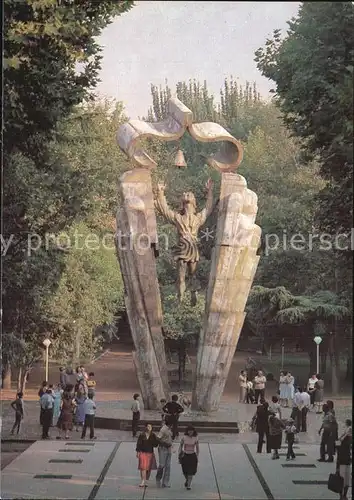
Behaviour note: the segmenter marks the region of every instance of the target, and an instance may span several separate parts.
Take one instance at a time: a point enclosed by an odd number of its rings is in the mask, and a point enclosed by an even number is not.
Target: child
[[[84,404],[84,409],[85,417],[84,424],[82,432],[81,439],[84,439],[86,435],[86,431],[87,427],[90,427],[90,439],[97,439],[94,435],[94,421],[96,406],[93,400],[93,397],[92,392],[85,401]]]
[[[249,380],[246,385],[246,401],[249,405],[249,403],[253,404],[254,402],[254,395],[253,382]]]
[[[15,413],[15,422],[12,428],[11,433],[13,436],[15,428],[17,427],[17,436],[19,433],[21,421],[22,420],[24,416],[23,399],[23,393],[18,391],[16,399],[11,403],[11,407],[14,409]]]
[[[136,392],[133,396],[133,400],[131,408],[132,414],[132,437],[136,437],[139,422],[140,418],[140,404],[139,399],[140,395]]]
[[[290,418],[289,418],[286,424],[285,431],[286,439],[287,445],[288,443],[288,448],[286,460],[295,459],[295,454],[293,450],[293,446],[295,441],[295,434],[298,432],[294,423],[294,419]]]
[[[94,374],[95,373],[91,372],[89,373],[89,377],[87,381],[88,394],[92,393],[94,398],[95,395],[96,383],[96,382],[94,379]]]

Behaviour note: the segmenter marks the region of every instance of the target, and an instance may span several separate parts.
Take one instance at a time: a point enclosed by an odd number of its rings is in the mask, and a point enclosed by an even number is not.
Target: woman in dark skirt
[[[69,432],[72,431],[73,425],[73,410],[74,406],[72,394],[69,392],[64,392],[61,405],[61,412],[57,424],[59,430],[59,434],[57,439],[61,439],[63,433],[65,433],[65,439],[69,439]]]
[[[285,427],[281,420],[272,413],[269,417],[269,435],[270,447],[272,451],[273,449],[273,454],[272,459],[279,459],[279,455],[278,451],[281,447],[282,437],[282,432]]]
[[[185,478],[185,482],[184,485],[187,490],[191,490],[191,484],[193,477],[197,471],[199,451],[199,444],[196,429],[192,426],[188,426],[185,432],[184,436],[181,440],[179,450],[179,460],[182,467],[182,471]]]
[[[146,424],[145,431],[139,435],[137,442],[136,448],[136,452],[138,460],[138,469],[140,470],[141,480],[140,487],[147,487],[146,481],[149,480],[150,476],[152,470],[157,470],[157,465],[155,456],[154,452],[154,448],[158,446],[158,441],[156,435],[152,432],[152,428],[151,424]]]

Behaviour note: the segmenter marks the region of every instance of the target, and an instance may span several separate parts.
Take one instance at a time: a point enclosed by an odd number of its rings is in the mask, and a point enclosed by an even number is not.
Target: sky
[[[261,75],[254,61],[254,54],[257,49],[265,44],[267,38],[271,36],[274,29],[281,29],[286,34],[287,22],[298,12],[299,2],[275,2],[169,1],[146,0],[137,2],[131,10],[118,17],[103,32],[97,41],[103,48],[102,69],[100,75],[101,82],[96,89],[100,95],[116,99],[124,103],[126,114],[131,118],[145,117],[151,103],[150,84],[165,86],[166,79],[172,90],[178,81],[186,81],[194,78],[203,83],[205,79],[210,90],[217,96],[225,78],[231,75],[241,83],[256,81],[258,89],[262,96],[267,97],[274,84]]]

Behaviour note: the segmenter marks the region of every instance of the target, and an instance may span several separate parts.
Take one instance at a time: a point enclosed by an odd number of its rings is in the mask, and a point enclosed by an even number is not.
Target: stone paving
[[[175,447],[172,460],[170,488],[157,488],[153,476],[146,488],[139,488],[139,477],[134,443],[125,441],[57,441],[38,441],[32,445],[2,471],[1,499],[41,499],[136,500],[202,499],[211,500],[270,500],[274,499],[295,500],[315,499],[333,500],[339,497],[327,489],[328,474],[334,471],[334,464],[318,463],[318,446],[300,443],[295,450],[297,456],[294,461],[286,462],[283,449],[279,460],[272,460],[269,454],[256,454],[256,444],[201,443],[198,472],[193,481],[191,491],[187,491],[183,486],[184,480],[177,457],[177,443]],[[296,484],[299,480],[307,484]]]

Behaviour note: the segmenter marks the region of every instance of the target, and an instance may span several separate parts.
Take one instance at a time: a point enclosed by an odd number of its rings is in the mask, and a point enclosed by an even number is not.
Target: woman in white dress
[[[282,371],[280,372],[279,383],[279,401],[281,406],[285,406],[286,404],[287,393],[286,388],[286,372]]]
[[[286,399],[286,407],[289,407],[291,404],[293,400],[294,396],[294,383],[295,379],[294,378],[290,372],[288,372],[286,376],[286,392],[287,396]]]

